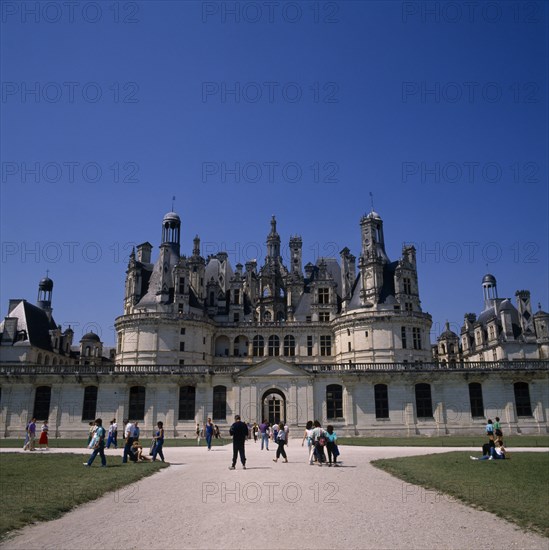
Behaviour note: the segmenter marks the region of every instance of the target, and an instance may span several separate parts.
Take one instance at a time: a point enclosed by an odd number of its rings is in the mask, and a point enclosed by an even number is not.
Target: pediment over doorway
[[[312,375],[300,367],[276,358],[269,358],[258,364],[250,366],[240,371],[235,377],[303,377],[310,378]]]

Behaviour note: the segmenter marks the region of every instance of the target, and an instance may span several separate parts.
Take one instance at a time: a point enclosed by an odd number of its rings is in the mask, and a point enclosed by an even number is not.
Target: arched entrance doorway
[[[278,423],[286,421],[286,399],[282,391],[275,389],[270,389],[263,394],[262,401],[263,418],[267,420],[271,424]]]

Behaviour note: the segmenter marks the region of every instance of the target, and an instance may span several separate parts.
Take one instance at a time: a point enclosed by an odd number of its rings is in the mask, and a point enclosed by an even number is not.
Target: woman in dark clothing
[[[283,462],[287,463],[288,462],[286,453],[284,449],[284,445],[286,444],[286,434],[284,430],[284,424],[280,422],[276,440],[278,447],[276,453],[276,458],[272,460],[277,463],[279,456],[280,458],[281,454],[284,459]]]

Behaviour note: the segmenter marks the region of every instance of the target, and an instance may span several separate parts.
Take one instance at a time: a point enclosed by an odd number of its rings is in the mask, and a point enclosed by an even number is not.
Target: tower
[[[296,273],[301,276],[302,274],[302,241],[301,237],[296,235],[290,238],[289,245],[291,257],[290,273]]]
[[[361,301],[362,305],[370,307],[377,304],[383,284],[383,265],[389,261],[385,251],[383,228],[383,222],[379,215],[372,210],[368,215],[363,217],[360,222],[361,230],[361,243],[362,251],[359,261],[359,265],[362,280]]]
[[[267,257],[273,259],[278,259],[280,256],[280,237],[276,229],[276,220],[273,214],[271,221],[271,230],[267,238]]]
[[[484,301],[485,310],[495,305],[495,301],[498,297],[497,292],[497,285],[496,278],[491,274],[486,274],[483,278],[482,282]]]
[[[37,300],[37,306],[46,312],[47,316],[51,321],[52,313],[52,309],[51,304],[52,298],[53,284],[53,280],[49,278],[48,274],[44,278],[39,281],[39,286]]]

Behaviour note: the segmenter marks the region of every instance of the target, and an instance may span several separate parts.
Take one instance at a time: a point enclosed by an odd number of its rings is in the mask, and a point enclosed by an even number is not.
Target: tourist
[[[502,441],[498,440],[495,443],[495,447],[491,449],[490,455],[484,455],[481,457],[476,457],[470,456],[470,460],[496,460],[510,458],[507,453]]]
[[[134,424],[133,433],[134,441],[139,441],[140,435],[140,428],[137,421],[136,420]]]
[[[241,421],[240,415],[235,415],[235,421],[232,425],[229,432],[233,439],[233,458],[231,467],[228,468],[234,471],[239,454],[242,465],[243,469],[246,469],[245,443],[248,433],[248,429],[245,423]]]
[[[94,422],[90,420],[89,425],[88,434],[87,447],[90,448],[94,434],[96,430],[96,426]]]
[[[337,457],[339,453],[338,447],[336,442],[337,440],[337,436],[332,425],[328,425],[326,431],[326,447],[328,455],[328,466],[332,466],[332,461],[334,466],[338,466],[337,461]]]
[[[201,434],[200,425],[198,422],[196,425],[196,429],[195,431],[197,439],[197,445],[200,445]]]
[[[204,428],[205,437],[208,451],[212,450],[211,449],[212,439],[214,432],[214,427],[212,423],[212,419],[208,418]]]
[[[142,461],[147,461],[151,460],[147,457],[143,455],[143,447],[137,440],[133,442],[131,449],[132,460],[135,462]]]
[[[283,425],[283,429],[285,433],[285,444],[288,445],[289,445],[289,427],[286,422]]]
[[[162,448],[163,448],[164,438],[164,433],[163,422],[159,421],[157,424],[157,431],[153,437],[154,443],[152,454],[152,461],[155,461],[157,455],[160,456],[161,461],[164,462],[165,460]]]
[[[284,445],[286,444],[286,433],[284,429],[284,424],[280,423],[278,427],[276,442],[278,446],[276,453],[276,458],[272,459],[276,463],[281,455],[284,459],[283,462],[287,463],[288,462],[286,453],[284,449]]]
[[[217,439],[221,438],[220,437],[220,430],[218,426],[219,425],[214,425],[214,437]]]
[[[495,436],[501,439],[503,437],[503,433],[501,427],[500,419],[499,417],[495,417],[495,421],[493,425],[493,428]]]
[[[29,429],[28,429],[30,422],[26,424],[25,433],[25,439],[23,449],[24,451],[28,449],[29,441]]]
[[[33,417],[27,426],[27,431],[28,439],[25,444],[24,449],[25,450],[35,451],[35,446],[36,424],[36,418]]]
[[[494,439],[494,430],[493,421],[490,419],[489,418],[486,427],[486,434],[489,438],[489,439],[493,441]]]
[[[124,424],[124,435],[125,441],[123,457],[122,463],[127,463],[128,457],[131,453],[131,449],[134,441],[134,424],[125,418],[123,422]]]
[[[326,432],[322,428],[321,424],[318,420],[314,420],[314,427],[312,435],[313,437],[313,441],[314,455],[319,466],[326,462],[326,456],[325,458],[324,448],[326,444]],[[312,461],[310,461],[310,465],[313,465]]]
[[[254,442],[255,444],[258,440],[258,436],[259,428],[257,422],[254,422],[252,428]]]
[[[273,442],[276,443],[277,439],[278,432],[279,428],[279,425],[275,422],[272,427],[271,436]]]
[[[95,442],[92,453],[89,458],[87,463],[82,463],[86,466],[90,468],[98,453],[100,454],[101,460],[101,467],[106,467],[106,460],[104,452],[106,431],[102,426],[102,419],[98,417],[95,421],[96,430],[95,431]]]
[[[115,420],[110,420],[110,425],[108,430],[108,434],[106,448],[109,449],[111,445],[114,441],[114,435],[113,437],[114,431]]]
[[[264,419],[261,425],[260,423],[259,430],[259,431],[261,435],[261,450],[263,450],[265,445],[265,447],[268,452],[269,448],[269,423],[265,420]]]
[[[312,446],[313,441],[312,437],[313,429],[313,421],[308,421],[305,428],[303,437],[302,442],[303,447],[306,441],[307,445],[308,455],[308,460],[311,465],[312,463],[312,457],[314,449],[313,444]]]
[[[49,429],[48,425],[47,420],[45,420],[41,428],[41,434],[39,440],[39,445],[40,449],[42,449],[42,445],[45,445],[45,449],[48,450],[48,433]]]
[[[115,417],[112,422],[113,422],[113,435],[112,442],[114,446],[115,449],[117,449],[117,439],[118,427]]]

